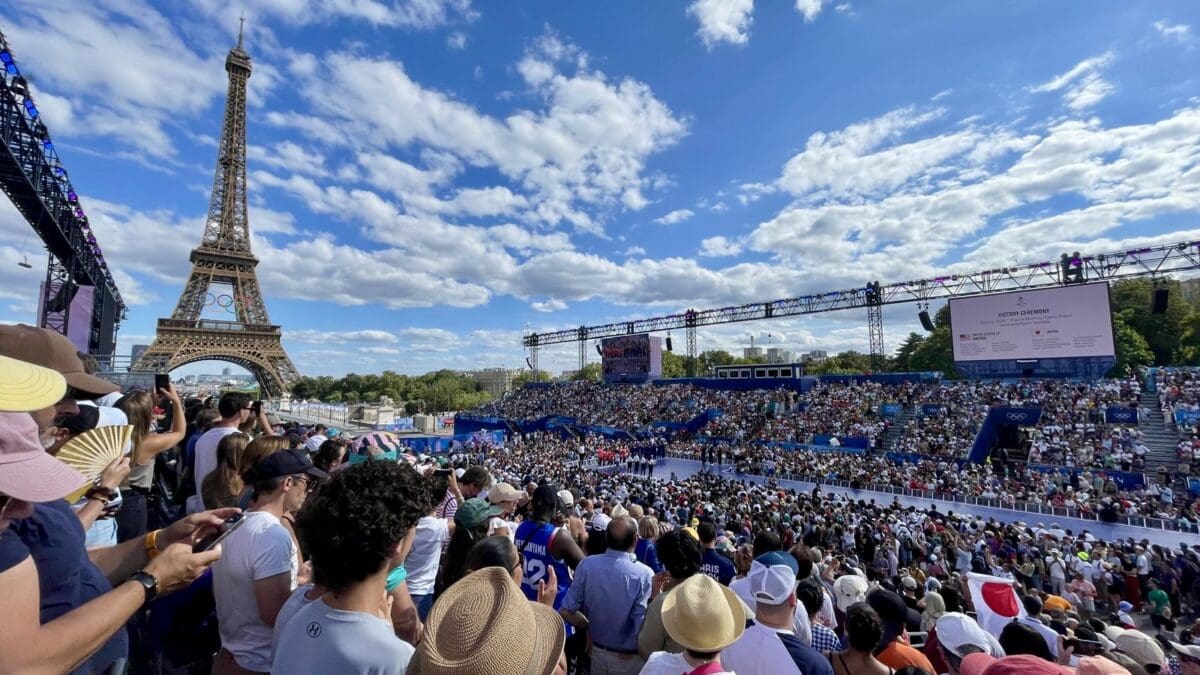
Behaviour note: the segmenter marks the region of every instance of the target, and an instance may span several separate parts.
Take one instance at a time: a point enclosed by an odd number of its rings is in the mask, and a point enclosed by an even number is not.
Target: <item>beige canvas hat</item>
[[[664,599],[661,608],[663,626],[668,635],[684,648],[698,652],[716,652],[724,649],[738,640],[745,631],[746,617],[744,607],[735,592],[704,574],[699,573],[690,577],[668,593]]]
[[[552,675],[565,645],[565,628],[561,616],[550,607],[529,601],[505,569],[489,567],[474,572],[461,579],[444,592],[430,611],[425,633],[407,670],[408,675]]]

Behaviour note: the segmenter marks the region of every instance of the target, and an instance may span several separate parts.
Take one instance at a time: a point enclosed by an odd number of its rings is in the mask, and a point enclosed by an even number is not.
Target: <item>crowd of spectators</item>
[[[858,489],[902,489],[930,493],[942,498],[986,498],[1004,507],[1045,506],[1072,509],[1085,518],[1150,517],[1174,522],[1184,529],[1193,529],[1200,520],[1200,502],[1177,494],[1169,483],[1148,474],[1144,489],[1122,490],[1113,477],[1102,471],[1081,470],[1068,473],[1036,469],[1020,463],[1005,465],[962,463],[946,459],[928,458],[894,461],[881,455],[799,451],[762,445],[713,445],[693,442],[674,442],[667,451],[677,457],[711,462],[716,470],[726,466],[737,474],[831,483],[841,482]],[[719,456],[722,467],[715,466]]]
[[[935,460],[892,464],[879,455],[788,451],[748,442],[716,443],[716,461],[735,467],[685,477],[629,469],[667,449],[662,444],[545,432],[489,443],[472,439],[439,456],[413,455],[383,435],[353,439],[335,429],[276,424],[245,394],[231,392],[209,401],[183,401],[171,387],[125,392],[89,374],[65,337],[27,326],[0,326],[0,591],[7,612],[0,636],[0,672],[143,673],[343,673],[501,675],[589,673],[940,674],[1198,672],[1200,626],[1182,623],[1200,607],[1200,546],[1171,549],[1128,538],[1111,542],[1055,524],[1006,523],[942,511],[784,488],[774,478],[791,474],[963,493],[1145,508],[1092,472],[1070,478]],[[108,425],[128,427],[132,440],[105,466],[79,465],[89,476],[55,456],[76,438]],[[896,392],[825,390],[818,410],[865,413]],[[646,401],[630,420],[683,416],[712,401]],[[669,450],[712,461],[714,445],[677,441]],[[992,605],[1008,594],[1020,617],[997,625]],[[765,419],[799,414],[801,401],[781,398]],[[762,483],[739,479],[736,472],[774,473]],[[627,459],[601,467],[600,452]],[[978,583],[993,584],[979,605]]]

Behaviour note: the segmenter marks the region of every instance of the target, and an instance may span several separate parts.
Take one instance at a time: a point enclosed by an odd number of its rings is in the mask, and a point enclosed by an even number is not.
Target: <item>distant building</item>
[[[479,384],[482,389],[497,398],[504,395],[512,389],[513,380],[519,371],[515,369],[497,368],[488,368],[471,372],[471,377]]]
[[[828,353],[824,350],[813,350],[803,355],[802,360],[805,361],[821,361],[828,358]]]
[[[232,375],[232,369],[229,367],[224,367],[221,372],[222,377],[228,377]]]
[[[1186,279],[1179,282],[1179,286],[1181,294],[1184,300],[1195,306],[1200,305],[1200,279]]]
[[[793,355],[791,351],[785,349],[772,347],[767,349],[766,354],[767,363],[775,364],[784,363],[791,363]]]
[[[763,358],[763,350],[759,347],[749,347],[743,349],[743,358],[748,359],[758,359]]]

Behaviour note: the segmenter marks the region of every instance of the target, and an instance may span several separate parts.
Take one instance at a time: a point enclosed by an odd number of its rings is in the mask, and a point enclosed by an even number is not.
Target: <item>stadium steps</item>
[[[1174,428],[1168,428],[1161,409],[1161,404],[1157,393],[1143,392],[1139,398],[1140,412],[1145,414],[1139,419],[1138,426],[1149,452],[1146,458],[1146,472],[1156,471],[1159,466],[1166,465],[1172,470],[1176,470],[1178,465],[1177,453],[1178,433]]]
[[[909,422],[915,419],[917,415],[915,406],[905,406],[899,415],[895,418],[894,422],[884,435],[877,447],[878,453],[882,454],[892,450],[902,434],[903,430]]]

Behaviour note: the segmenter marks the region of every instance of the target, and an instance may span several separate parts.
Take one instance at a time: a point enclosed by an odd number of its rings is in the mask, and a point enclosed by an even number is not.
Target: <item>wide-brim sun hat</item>
[[[698,652],[719,652],[735,642],[744,634],[747,615],[742,602],[734,591],[703,574],[693,575],[669,592],[663,600],[661,607],[661,616],[664,630],[677,643],[686,649]]]
[[[488,567],[469,574],[448,588],[434,605],[429,614],[424,635],[407,670],[408,675],[553,675],[565,644],[566,635],[562,617],[550,607],[529,601],[504,568]],[[523,645],[532,645],[527,649],[518,649]]]
[[[54,370],[5,356],[0,355],[0,412],[29,412],[51,407],[60,401],[65,395],[67,385],[64,377]]]
[[[80,472],[45,452],[40,441],[37,424],[28,413],[0,412],[0,493],[24,501],[34,503],[50,502],[62,498],[88,483],[87,478]]]

